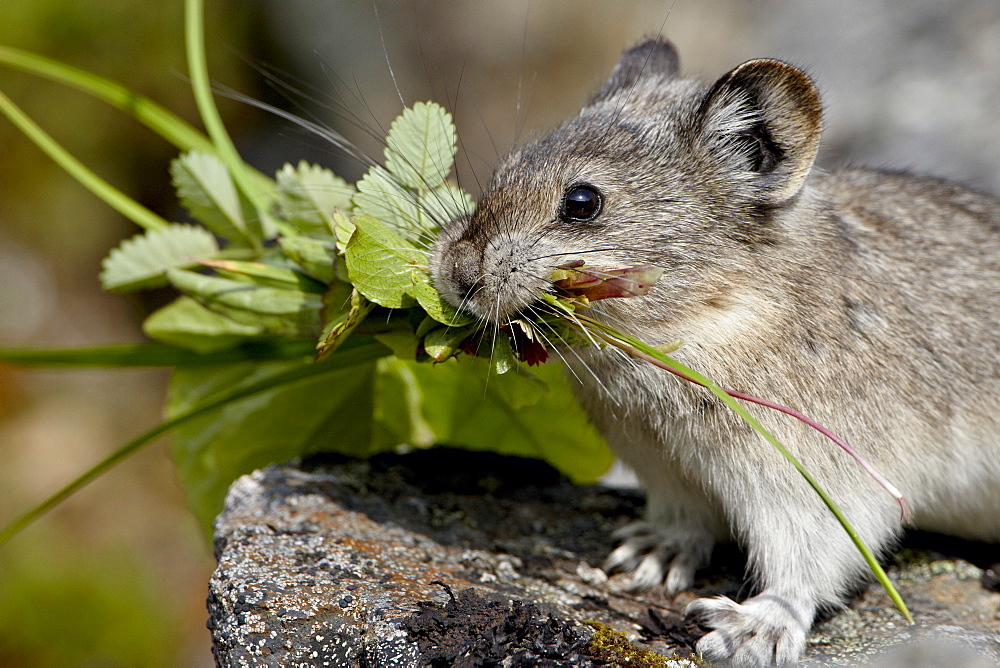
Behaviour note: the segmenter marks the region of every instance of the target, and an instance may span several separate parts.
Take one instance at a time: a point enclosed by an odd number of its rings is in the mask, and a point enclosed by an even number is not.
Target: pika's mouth
[[[587,265],[581,259],[556,267],[551,277],[553,286],[562,294],[576,300],[584,300],[588,303],[610,298],[625,298],[645,296],[664,273],[663,269],[650,265],[638,265],[621,268],[615,268]]]

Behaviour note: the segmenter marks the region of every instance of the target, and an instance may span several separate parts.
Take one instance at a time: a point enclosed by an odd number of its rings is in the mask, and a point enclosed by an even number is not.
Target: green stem
[[[203,122],[220,158],[226,165],[240,189],[253,205],[261,218],[266,214],[268,206],[260,188],[248,177],[247,167],[243,161],[225,127],[215,104],[208,73],[204,41],[203,2],[199,0],[186,0],[185,29],[186,49],[192,90]]]
[[[616,331],[602,324],[587,318],[588,329],[606,342],[633,355],[649,361],[657,361],[707,388],[779,451],[796,469],[820,497],[837,519],[865,560],[873,573],[903,616],[912,624],[913,619],[904,601],[873,554],[833,500],[797,459],[761,424],[741,405],[722,388],[708,378],[639,340]]]
[[[61,167],[80,183],[114,209],[147,231],[168,226],[168,222],[126,195],[105,181],[75,158],[34,122],[4,94],[0,91],[0,111],[34,143]]]
[[[59,62],[38,54],[6,46],[0,46],[0,62],[19,69],[77,89],[91,95],[132,116],[182,151],[196,150],[213,153],[215,149],[211,141],[193,126],[163,107],[115,82],[90,72]]]
[[[199,353],[165,344],[118,344],[79,349],[0,349],[0,361],[23,366],[56,367],[113,367],[126,368],[149,367],[195,367],[247,361],[269,361],[311,357],[315,347],[311,341],[271,341],[263,340],[247,343],[234,349],[210,353]]]
[[[217,155],[216,147],[207,136],[175,114],[149,99],[132,91],[118,83],[93,73],[59,62],[38,54],[10,47],[0,46],[0,63],[22,70],[77,89],[92,95],[134,118],[182,151],[196,150]],[[253,169],[248,172],[259,190],[268,191],[273,185],[273,180]]]
[[[195,407],[168,420],[130,441],[41,503],[17,517],[0,531],[0,547],[22,530],[77,491],[144,446],[162,435],[194,418],[233,402],[255,395],[281,385],[289,384],[376,359],[390,354],[389,349],[374,340],[342,349],[327,363],[307,363],[273,375],[247,386],[217,396]]]

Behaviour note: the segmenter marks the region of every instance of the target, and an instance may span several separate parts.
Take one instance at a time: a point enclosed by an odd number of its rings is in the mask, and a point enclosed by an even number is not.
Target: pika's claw
[[[793,601],[766,591],[740,604],[725,597],[696,599],[686,607],[685,614],[700,617],[705,625],[714,629],[697,643],[698,653],[707,660],[741,668],[756,668],[775,665],[791,665],[797,661],[805,649],[806,635],[813,619],[805,619]]]
[[[695,533],[680,527],[660,528],[648,522],[634,522],[615,532],[615,537],[625,540],[610,553],[604,564],[604,569],[609,572],[632,571],[630,591],[643,591],[662,585],[667,594],[672,595],[693,585],[695,569],[707,563],[714,541],[713,537]]]

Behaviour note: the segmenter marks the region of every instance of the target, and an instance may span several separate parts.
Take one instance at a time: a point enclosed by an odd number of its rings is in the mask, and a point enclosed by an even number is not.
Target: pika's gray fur
[[[515,151],[500,164],[474,215],[446,227],[433,250],[434,283],[449,301],[489,321],[503,323],[535,304],[553,268],[573,259],[601,266],[658,265],[666,272],[648,296],[599,302],[597,316],[653,345],[684,339],[676,358],[724,385],[797,408],[847,439],[910,500],[919,528],[990,541],[1000,541],[1000,201],[945,182],[906,174],[854,169],[825,173],[813,167],[821,129],[820,98],[810,78],[790,65],[768,59],[746,62],[709,87],[678,77],[676,52],[669,43],[652,39],[624,53],[610,78],[579,115],[546,136]],[[718,541],[735,539],[745,547],[760,593],[739,604],[725,598],[699,599],[689,607],[715,629],[697,645],[704,657],[750,666],[793,662],[800,656],[817,609],[834,605],[867,571],[863,560],[832,514],[782,456],[705,391],[612,350],[589,347],[565,355],[580,383],[579,398],[618,456],[636,470],[648,493],[647,519],[624,532],[607,565],[632,569],[636,588],[664,585],[670,594],[688,587]],[[748,409],[797,456],[833,497],[869,546],[883,554],[903,531],[898,504],[848,457],[807,427],[773,411]],[[563,198],[582,185],[599,193],[600,212],[590,221],[567,217]]]

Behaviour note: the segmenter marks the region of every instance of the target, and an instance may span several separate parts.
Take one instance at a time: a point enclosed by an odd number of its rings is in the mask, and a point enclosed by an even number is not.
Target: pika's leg
[[[733,511],[733,520],[748,554],[750,567],[762,591],[740,604],[725,597],[694,600],[685,612],[700,616],[713,630],[699,641],[697,649],[704,658],[736,666],[762,666],[790,664],[797,661],[805,649],[806,637],[819,607],[838,604],[843,593],[862,576],[867,566],[836,519],[799,480],[783,479],[735,490],[734,498],[743,499],[744,505],[726,509]],[[852,490],[829,490],[834,497],[845,499],[852,493],[855,499],[842,504],[842,509],[868,545],[876,554],[890,543],[899,526],[897,513],[890,500],[884,504],[879,496],[865,495],[869,490],[862,480]]]
[[[703,492],[671,470],[660,467],[652,478],[656,481],[655,486],[646,485],[647,503],[644,520],[629,523],[612,536],[622,543],[608,555],[604,565],[606,571],[632,571],[630,589],[640,591],[663,585],[666,592],[671,595],[691,586],[697,569],[707,564],[715,543],[728,537],[720,514],[712,511],[713,505]]]

